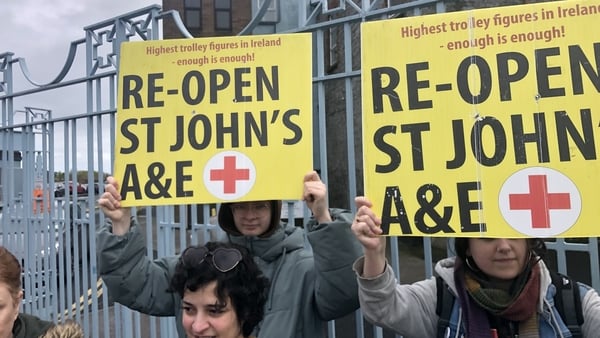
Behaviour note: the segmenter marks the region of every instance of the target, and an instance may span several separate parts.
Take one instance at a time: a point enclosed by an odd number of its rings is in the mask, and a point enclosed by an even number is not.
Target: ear
[[[17,294],[15,298],[14,299],[14,306],[13,321],[16,320],[20,311],[20,307],[23,297],[23,290],[21,289]]]
[[[14,300],[15,302],[16,307],[19,308],[23,299],[23,290],[21,289],[17,294],[17,295]]]

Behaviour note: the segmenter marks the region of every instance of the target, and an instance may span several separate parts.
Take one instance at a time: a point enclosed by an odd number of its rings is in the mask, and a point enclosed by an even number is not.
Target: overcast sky
[[[8,0],[2,0],[0,4],[0,52],[8,51],[14,52],[16,57],[26,57],[31,71],[43,69],[50,65],[58,65],[53,74],[58,73],[67,53],[70,41],[84,37],[83,27],[144,7],[154,4],[161,4],[162,1],[144,0]],[[50,60],[62,61],[58,63],[47,62]]]
[[[0,0],[0,53],[13,52],[13,58],[21,57],[26,60],[32,78],[38,83],[47,83],[56,77],[64,65],[71,41],[77,40],[85,37],[83,27],[141,8],[155,4],[161,5],[161,1],[147,0]],[[29,102],[18,102],[19,98],[15,99],[15,109],[21,109],[31,101],[35,101],[35,106],[52,109],[54,118],[62,112],[76,111],[81,114],[81,108],[69,104],[68,100],[81,94],[70,94],[62,92],[44,97],[29,98]],[[86,166],[85,156],[77,157],[78,169]],[[55,164],[56,171],[64,168],[63,161],[57,160]],[[62,149],[55,149],[59,159]],[[15,78],[15,87],[18,82]]]

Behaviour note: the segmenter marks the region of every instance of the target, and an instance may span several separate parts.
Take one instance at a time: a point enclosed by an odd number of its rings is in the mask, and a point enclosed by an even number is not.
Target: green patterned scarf
[[[540,280],[540,275],[539,266],[533,257],[527,267],[515,280],[509,290],[496,288],[488,281],[469,269],[465,269],[464,280],[466,291],[477,304],[493,316],[505,319],[519,323],[519,337],[538,337],[537,303],[539,298]]]

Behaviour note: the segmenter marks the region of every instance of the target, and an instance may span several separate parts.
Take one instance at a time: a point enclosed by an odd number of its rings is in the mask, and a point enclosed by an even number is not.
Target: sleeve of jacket
[[[364,257],[361,257],[354,265],[359,285],[359,292],[361,311],[365,318],[372,324],[391,330],[400,335],[408,337],[435,337],[438,317],[435,311],[437,299],[437,290],[435,278],[431,278],[411,284],[400,285],[393,273],[391,266],[387,265],[385,270],[381,275],[371,278],[365,278],[361,277],[363,271]]]
[[[97,249],[99,273],[108,289],[109,297],[115,301],[134,310],[147,314],[157,316],[174,316],[179,305],[177,300],[179,296],[175,293],[167,292],[178,257],[176,256],[152,260],[147,257],[145,241],[134,218],[132,218],[132,225],[129,232],[122,236],[112,235],[112,226],[109,222],[97,232]]]
[[[582,299],[582,311],[584,319],[584,322],[581,329],[582,329],[583,337],[597,337],[600,330],[600,297],[595,289],[583,284],[579,284],[580,286],[580,292],[586,292]]]
[[[307,225],[309,241],[313,251],[316,278],[314,296],[317,310],[322,319],[329,320],[341,317],[358,309],[358,288],[355,275],[352,269],[352,263],[363,253],[360,245],[351,231],[352,214],[349,210],[331,209],[332,222],[319,224],[312,218]]]

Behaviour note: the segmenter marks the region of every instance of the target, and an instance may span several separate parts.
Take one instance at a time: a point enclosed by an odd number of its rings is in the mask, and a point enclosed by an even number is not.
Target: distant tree
[[[72,179],[72,172],[67,173],[59,171],[54,172],[54,182],[64,182],[66,174],[66,180],[71,181]],[[88,171],[78,171],[76,175],[76,179],[78,183],[85,184],[89,184],[88,179]],[[94,182],[99,182],[99,173],[95,170],[93,173]],[[110,175],[109,173],[104,173],[102,177],[102,181],[104,181],[106,177]]]
[[[54,181],[57,182],[64,181],[65,175],[65,173],[61,171],[59,171],[54,173]]]

